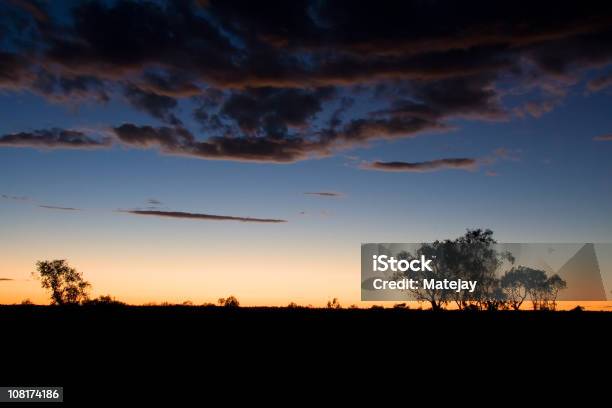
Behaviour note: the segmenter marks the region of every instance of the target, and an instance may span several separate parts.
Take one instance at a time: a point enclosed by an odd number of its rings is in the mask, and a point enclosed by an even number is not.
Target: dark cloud
[[[271,162],[291,162],[304,159],[314,154],[324,154],[326,145],[320,141],[312,141],[299,137],[284,138],[280,137],[212,137],[200,142],[186,129],[181,127],[162,127],[138,126],[131,124],[125,124],[113,129],[117,137],[124,145],[143,148],[151,147],[160,149],[163,153],[176,155],[189,156],[207,159]]]
[[[162,202],[156,199],[152,198],[151,198],[147,200],[147,203],[153,205],[161,205],[162,203]]]
[[[16,7],[20,8],[30,14],[36,19],[41,21],[45,21],[49,18],[43,7],[41,7],[38,1],[34,0],[8,0],[8,3]]]
[[[118,210],[121,212],[136,215],[150,216],[187,219],[219,221],[236,221],[243,222],[266,223],[283,223],[288,221],[279,219],[267,219],[263,218],[241,217],[196,213],[169,211],[130,210]]]
[[[161,121],[164,126],[112,124],[114,134],[125,146],[158,148],[164,153],[212,159],[288,162],[329,155],[337,150],[363,145],[375,140],[407,138],[426,133],[452,130],[451,119],[488,120],[510,120],[512,115],[538,117],[560,105],[566,93],[542,85],[551,78],[570,78],[578,84],[589,68],[602,68],[612,63],[612,5],[599,1],[562,2],[542,0],[521,8],[509,0],[372,2],[297,0],[267,0],[255,7],[247,0],[128,2],[87,1],[59,11],[48,3],[14,0],[0,4],[0,89],[27,90],[56,101],[91,100],[102,102],[121,94],[132,106]],[[65,140],[54,130],[1,136],[0,146],[107,147],[110,142],[83,135]],[[503,98],[526,83],[539,84],[544,94],[514,107],[505,107]],[[196,136],[179,117],[179,103],[186,98],[196,104],[190,115],[203,133]],[[589,91],[601,90],[612,83],[608,74],[587,83]]]
[[[612,134],[605,134],[607,135],[602,135],[594,137],[593,140],[596,141],[612,141]]]
[[[95,139],[80,131],[59,129],[37,130],[30,132],[23,132],[10,134],[6,134],[0,137],[0,147],[4,146],[11,147],[28,147],[51,148],[67,148],[84,149],[108,147],[111,143],[109,138]]]
[[[35,92],[41,94],[51,100],[69,102],[78,99],[89,99],[101,102],[106,102],[110,99],[104,87],[103,82],[94,76],[82,75],[58,74],[42,69],[33,74],[31,85],[31,89]]]
[[[188,72],[172,70],[164,71],[145,71],[139,86],[142,90],[161,95],[178,98],[183,97],[196,96],[201,95],[203,91],[194,81],[192,75]]]
[[[406,93],[412,96],[408,99],[399,98],[393,101],[391,109],[375,112],[375,116],[388,115],[394,118],[420,119],[441,125],[443,120],[454,117],[472,118],[487,120],[498,120],[505,119],[507,115],[500,104],[500,98],[493,86],[493,77],[469,76],[455,79],[450,79],[432,82],[418,82],[410,85],[405,89],[400,89],[400,93]]]
[[[0,278],[0,281],[14,281],[14,279],[10,278]]]
[[[172,111],[175,109],[178,103],[176,99],[165,95],[159,95],[155,93],[141,90],[141,89],[133,85],[127,85],[124,90],[124,94],[130,103],[135,107],[148,113],[152,116],[166,123],[174,125],[180,125],[181,121],[176,117]]]
[[[361,168],[369,170],[373,170],[393,172],[425,172],[449,169],[474,170],[478,163],[477,159],[469,158],[446,158],[436,160],[420,162],[403,162],[399,161],[389,162],[384,162],[378,161],[362,164]]]
[[[554,100],[546,100],[542,101],[529,101],[521,106],[515,108],[514,111],[515,114],[520,117],[525,117],[528,115],[533,117],[538,118],[547,113],[551,112],[557,106],[558,102]]]
[[[129,73],[136,73],[155,65],[169,67],[178,72],[188,72],[200,78],[224,77],[233,64],[232,59],[237,51],[227,37],[206,18],[191,7],[188,2],[118,2],[110,5],[94,1],[79,4],[73,10],[73,27],[63,35],[49,37],[49,48],[45,56],[47,60],[61,65],[73,71],[98,75],[110,78],[117,78]]]
[[[115,134],[120,141],[127,145],[137,147],[159,147],[166,151],[177,151],[184,147],[194,143],[194,139],[190,132],[183,128],[175,127],[164,127],[138,126],[131,124],[124,124],[114,129]]]
[[[500,1],[493,4],[484,0],[459,3],[450,1],[436,2],[406,1],[358,2],[344,0],[329,2],[295,1],[288,4],[282,1],[268,1],[265,6],[258,8],[248,7],[248,0],[214,0],[209,2],[211,11],[222,18],[229,28],[244,36],[257,32],[257,38],[277,47],[305,49],[332,48],[367,54],[391,54],[467,48],[478,45],[503,43],[515,46],[526,45],[592,31],[594,27],[605,28],[610,8],[595,2],[560,2],[545,0],[531,5],[528,12],[515,6],[512,1]]]
[[[0,50],[0,89],[3,88],[14,89],[19,88],[28,75],[28,72],[26,66],[27,62],[25,58],[17,54]]]
[[[303,194],[308,195],[312,195],[326,197],[339,197],[343,196],[343,194],[338,192],[331,192],[325,191],[323,192],[306,192]]]
[[[154,65],[173,71],[169,78],[189,78],[226,87],[334,85],[392,78],[398,79],[437,78],[499,70],[515,64],[519,56],[529,57],[544,69],[559,72],[574,64],[595,63],[609,59],[612,53],[604,47],[609,35],[612,12],[607,4],[593,1],[560,3],[546,0],[533,4],[527,11],[508,0],[493,3],[483,0],[468,3],[407,1],[382,3],[343,1],[267,1],[259,8],[244,0],[230,1],[211,1],[203,8],[195,7],[194,2],[125,2],[107,3],[95,1],[78,4],[71,13],[72,24],[38,23],[36,34],[43,37],[44,61],[58,64],[74,72],[94,74],[108,78],[121,76],[127,72],[140,73]]]
[[[242,131],[249,134],[261,134],[271,136],[282,136],[287,134],[289,127],[303,127],[317,113],[321,110],[322,101],[329,98],[333,95],[333,88],[322,88],[313,90],[262,88],[257,88],[238,93],[232,93],[221,109],[221,114],[235,121]]]
[[[80,211],[80,209],[78,208],[68,207],[64,207],[48,205],[39,205],[40,208],[50,209],[54,210],[69,211]]]
[[[612,85],[612,74],[606,74],[608,75],[603,75],[594,79],[589,81],[587,84],[587,88],[591,91],[596,92],[604,89]]]

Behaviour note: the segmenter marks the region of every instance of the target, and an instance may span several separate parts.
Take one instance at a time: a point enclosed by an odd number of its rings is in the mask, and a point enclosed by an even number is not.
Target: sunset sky
[[[152,2],[8,0],[0,3],[0,304],[28,299],[47,304],[47,297],[30,275],[38,259],[66,259],[92,283],[94,295],[109,294],[131,303],[191,301],[202,304],[233,293],[245,305],[321,304],[336,296],[343,304],[360,303],[360,243],[365,242],[420,242],[457,237],[471,227],[491,228],[500,242],[612,242],[612,10],[603,2],[534,2],[525,10],[512,1],[424,2],[278,1],[204,1]]]

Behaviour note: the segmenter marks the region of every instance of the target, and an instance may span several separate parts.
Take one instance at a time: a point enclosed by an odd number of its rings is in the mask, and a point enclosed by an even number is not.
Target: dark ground
[[[68,308],[37,306],[0,306],[0,344],[2,355],[0,385],[63,385],[67,402],[102,400],[115,402],[126,395],[135,400],[144,392],[146,398],[181,399],[190,396],[198,400],[218,391],[216,383],[241,384],[230,397],[239,397],[246,392],[244,386],[268,391],[290,382],[307,398],[318,382],[338,378],[356,378],[348,392],[361,393],[369,382],[383,385],[393,383],[398,375],[414,378],[435,373],[436,377],[477,376],[504,379],[515,371],[523,377],[535,379],[563,372],[587,372],[595,369],[610,369],[612,312],[440,312],[386,309],[382,310],[253,308],[234,309],[195,307],[87,307]]]

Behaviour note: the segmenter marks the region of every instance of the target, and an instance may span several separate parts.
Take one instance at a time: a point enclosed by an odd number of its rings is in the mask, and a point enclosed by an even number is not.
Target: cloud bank
[[[557,108],[570,87],[580,83],[590,69],[609,70],[612,59],[612,5],[599,1],[563,2],[544,0],[520,8],[511,0],[372,2],[299,0],[266,2],[266,7],[254,7],[246,0],[130,2],[80,1],[70,8],[48,2],[24,1],[0,3],[0,91],[30,92],[54,102],[106,102],[114,98],[149,116],[151,123],[111,123],[104,138],[75,129],[41,129],[0,135],[0,147],[71,148],[81,149],[110,148],[115,142],[134,149],[154,148],[165,154],[211,159],[281,163],[330,156],[339,150],[365,146],[372,141],[400,139],[453,130],[452,119],[495,121],[510,120],[513,115],[539,117]],[[603,72],[586,84],[590,93],[600,91],[612,84],[610,73]],[[518,106],[507,106],[504,95],[527,92],[533,99]]]

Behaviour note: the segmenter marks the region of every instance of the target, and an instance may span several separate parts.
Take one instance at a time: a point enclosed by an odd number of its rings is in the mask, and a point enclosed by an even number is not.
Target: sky
[[[335,296],[344,304],[360,304],[360,243],[365,242],[419,242],[458,237],[468,228],[491,228],[499,242],[612,242],[612,114],[612,9],[601,2],[538,2],[526,10],[509,1],[435,2],[262,1],[89,2],[9,0],[0,4],[0,304],[30,300],[46,304],[47,296],[30,276],[38,259],[66,259],[92,283],[94,295],[110,294],[129,303],[192,301],[199,304],[232,294],[248,305],[322,304]]]

